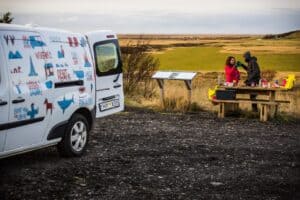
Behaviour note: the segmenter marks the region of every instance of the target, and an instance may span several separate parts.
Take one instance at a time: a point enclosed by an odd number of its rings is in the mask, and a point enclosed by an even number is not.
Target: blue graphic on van
[[[27,114],[30,118],[30,119],[34,119],[35,117],[35,115],[37,115],[39,111],[39,110],[37,107],[35,110],[34,106],[35,108],[34,103],[33,104],[32,102],[31,107],[30,109],[32,109],[28,111]]]
[[[61,49],[57,52],[58,58],[64,58],[65,56],[64,50],[61,44]]]
[[[27,118],[28,108],[24,107],[16,107],[18,108],[14,108],[14,118],[16,118],[18,120],[25,120]]]
[[[66,99],[64,95],[64,97],[63,100],[57,102],[60,108],[62,109],[63,113],[64,113],[67,108],[73,103],[74,103],[74,96],[72,96],[72,99]]]
[[[74,73],[78,79],[83,79],[84,77],[84,71],[82,70],[73,70]]]
[[[82,37],[80,40],[80,45],[81,47],[85,47],[87,43],[85,39]]]
[[[91,67],[91,63],[89,62],[86,52],[84,55],[84,67]]]
[[[51,81],[46,81],[45,84],[48,89],[51,89],[53,86],[53,82]]]
[[[15,86],[18,93],[19,94],[23,93],[22,92],[20,88],[20,85],[19,84],[15,85]]]
[[[46,79],[50,76],[53,76],[54,74],[53,68],[53,64],[51,63],[46,63],[44,66],[45,71]]]
[[[33,63],[31,55],[30,57],[30,71],[28,75],[29,76],[38,76],[38,73],[36,73]]]
[[[42,47],[47,45],[43,42],[44,41],[38,40],[35,38],[39,36],[29,36],[29,38],[30,44],[33,49],[36,47]]]
[[[22,59],[22,56],[19,51],[16,51],[15,53],[11,51],[9,51],[9,53],[8,58],[11,59]]]

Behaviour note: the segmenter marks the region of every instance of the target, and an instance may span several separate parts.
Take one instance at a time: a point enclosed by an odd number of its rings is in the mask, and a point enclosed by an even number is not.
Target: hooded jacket
[[[257,62],[257,58],[255,57],[251,57],[249,61],[247,66],[243,65],[243,67],[247,72],[247,80],[245,81],[246,85],[251,85],[254,81],[254,83],[258,84],[261,77],[260,76],[260,70],[259,66]]]

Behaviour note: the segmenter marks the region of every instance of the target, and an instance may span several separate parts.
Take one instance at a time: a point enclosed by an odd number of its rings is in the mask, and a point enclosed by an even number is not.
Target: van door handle
[[[7,101],[4,101],[0,100],[0,106],[7,105]]]
[[[121,84],[117,84],[119,85],[114,85],[113,88],[118,88],[122,86]]]
[[[14,104],[25,102],[25,99],[21,98],[19,98],[14,100],[11,102]]]

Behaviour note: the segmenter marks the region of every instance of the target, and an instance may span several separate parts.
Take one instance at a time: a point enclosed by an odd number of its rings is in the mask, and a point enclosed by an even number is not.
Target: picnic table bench
[[[282,100],[275,100],[275,96],[276,92],[283,91],[287,91],[286,89],[278,88],[273,88],[251,87],[232,87],[222,86],[217,90],[233,90],[238,94],[251,94],[264,95],[270,97],[267,99],[257,99],[253,100],[245,98],[238,98],[230,100],[215,99],[212,101],[219,104],[218,115],[219,118],[224,118],[229,107],[234,109],[235,110],[239,107],[239,103],[244,103],[259,104],[260,106],[260,120],[264,122],[267,121],[269,116],[273,117],[277,114],[278,106],[282,103],[290,103],[290,101]]]

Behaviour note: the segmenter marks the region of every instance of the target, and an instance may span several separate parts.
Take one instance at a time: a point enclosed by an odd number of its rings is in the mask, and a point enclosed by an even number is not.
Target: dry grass
[[[183,82],[179,81],[165,81],[165,108],[161,105],[159,90],[157,85],[154,97],[150,99],[146,99],[142,97],[137,97],[134,99],[127,100],[127,104],[136,106],[152,108],[152,109],[160,111],[169,111],[182,112],[202,110],[213,111],[217,111],[218,107],[212,104],[208,99],[208,88],[213,88],[217,81],[217,76],[222,75],[223,77],[223,72],[202,72],[197,75],[192,84],[192,105],[190,106],[188,105],[187,92],[186,88]],[[300,116],[300,87],[295,87],[294,90],[277,93],[276,100],[288,100],[292,103],[288,104],[281,104],[279,108],[279,113],[286,113],[292,115]],[[268,78],[265,76],[273,77],[273,80],[278,80],[280,81],[284,78],[290,73],[286,72],[280,72],[276,73],[268,71],[270,72],[263,73],[263,77]],[[252,107],[248,104],[240,104],[241,110],[250,111]],[[296,77],[298,84],[300,81],[300,72],[296,72]],[[243,74],[241,78],[245,78],[245,74]],[[265,98],[267,97],[260,96],[258,98]]]

